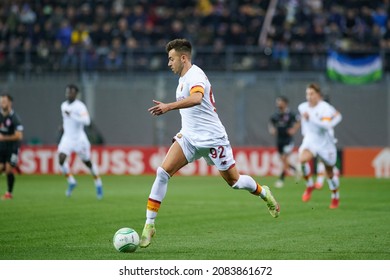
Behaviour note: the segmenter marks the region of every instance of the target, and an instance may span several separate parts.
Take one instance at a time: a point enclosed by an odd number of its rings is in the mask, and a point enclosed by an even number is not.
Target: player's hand
[[[0,134],[0,141],[4,141],[5,139],[4,135],[2,134]]]
[[[153,101],[156,105],[148,109],[149,113],[155,116],[163,114],[167,112],[168,111],[168,107],[167,104],[163,103],[159,101],[153,100]]]
[[[293,136],[295,134],[295,130],[292,128],[291,128],[287,129],[287,131],[288,135]]]
[[[302,115],[303,118],[307,120],[309,120],[309,114],[306,112],[305,111]]]

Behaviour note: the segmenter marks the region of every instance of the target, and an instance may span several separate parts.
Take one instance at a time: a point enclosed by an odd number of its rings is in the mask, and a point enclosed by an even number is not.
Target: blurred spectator
[[[36,19],[36,13],[32,10],[31,9],[29,4],[24,4],[21,11],[20,16],[19,15],[20,22],[26,25],[32,25],[35,23]]]
[[[381,41],[381,46],[385,49],[390,50],[390,19],[387,20],[387,25],[385,26],[387,26],[385,34],[383,36],[382,43]]]
[[[53,63],[49,68],[58,70],[83,68],[114,69],[138,65],[135,69],[154,69],[161,64],[161,58],[148,55],[146,48],[160,48],[164,51],[165,44],[173,38],[182,37],[188,38],[199,48],[205,47],[221,56],[226,54],[226,50],[231,46],[245,47],[250,46],[257,47],[267,10],[271,0],[200,0],[178,1],[159,0],[155,1],[137,0],[101,0],[97,1],[73,0],[69,1],[37,0],[35,1],[0,1],[0,41],[3,55],[7,65],[2,68],[15,69],[17,63],[29,57],[26,53],[26,46],[31,45],[30,49],[33,58],[37,55],[39,59],[32,59],[32,63],[41,63],[42,59],[48,63]],[[313,60],[311,64],[321,68],[322,63],[318,57],[329,49],[341,49],[345,51],[358,51],[382,48],[389,50],[389,24],[390,0],[361,0],[357,1],[343,0],[279,0],[271,22],[271,26],[267,27],[266,52],[273,61],[264,62],[264,57],[255,62],[256,65],[277,65],[288,68],[293,63],[290,57],[292,53],[311,52]],[[120,46],[113,49],[113,45],[118,44],[117,39]],[[141,57],[136,57],[135,52]]]
[[[72,28],[67,20],[63,20],[61,23],[61,27],[58,30],[56,34],[56,39],[60,41],[63,47],[68,48],[71,44]]]
[[[386,24],[388,17],[387,13],[384,7],[382,6],[378,6],[375,10],[372,15],[373,17],[373,22],[379,26],[381,31],[381,32],[385,32],[386,26]]]
[[[119,70],[122,68],[123,64],[123,58],[122,54],[114,50],[110,50],[110,51],[104,61],[105,69],[109,71],[112,71]]]

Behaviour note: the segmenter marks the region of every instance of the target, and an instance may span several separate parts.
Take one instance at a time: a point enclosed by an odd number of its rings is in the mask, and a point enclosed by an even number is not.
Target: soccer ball
[[[116,250],[120,252],[134,252],[138,248],[139,242],[139,235],[134,229],[126,227],[120,229],[114,234],[113,239],[113,244]]]

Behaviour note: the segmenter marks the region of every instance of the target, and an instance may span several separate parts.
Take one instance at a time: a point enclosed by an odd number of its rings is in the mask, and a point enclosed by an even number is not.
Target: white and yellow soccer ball
[[[125,227],[120,229],[114,234],[113,239],[113,244],[116,250],[120,252],[135,252],[139,245],[139,236],[137,232],[133,229],[131,228]]]

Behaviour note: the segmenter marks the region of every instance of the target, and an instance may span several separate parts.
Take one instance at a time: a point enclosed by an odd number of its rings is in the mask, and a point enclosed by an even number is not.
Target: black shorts
[[[278,152],[280,155],[289,154],[291,153],[294,147],[294,143],[291,141],[285,142],[287,141],[282,141],[284,142],[278,142],[277,144],[277,148]]]
[[[4,163],[10,163],[10,165],[14,167],[17,166],[18,160],[18,153],[14,150],[0,150],[0,163],[6,164]]]

